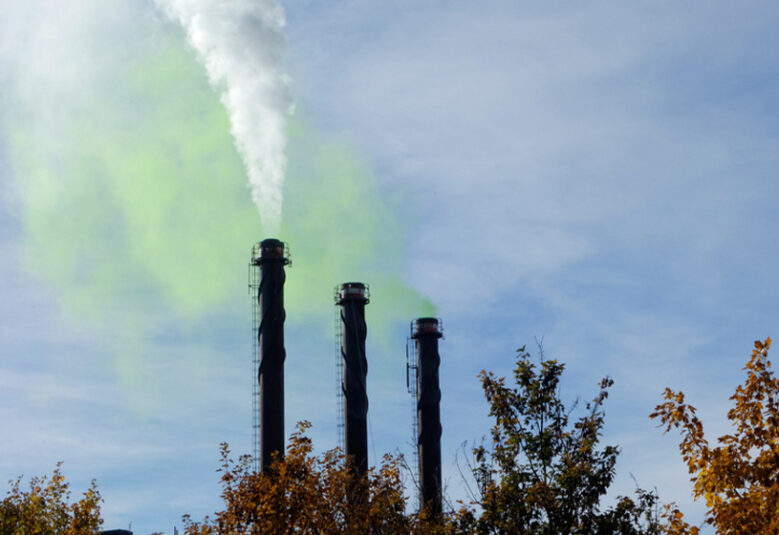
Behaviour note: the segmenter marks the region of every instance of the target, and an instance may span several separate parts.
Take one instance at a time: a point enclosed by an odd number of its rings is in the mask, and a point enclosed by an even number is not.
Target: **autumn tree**
[[[22,490],[22,477],[10,482],[11,486],[5,497],[0,503],[0,535],[34,534],[39,535],[91,535],[99,533],[102,522],[100,515],[100,506],[101,498],[94,481],[79,501],[71,502],[69,485],[62,474],[59,463],[50,478],[44,477],[31,477],[28,490]]]
[[[659,533],[659,527],[654,514],[656,499],[654,493],[638,490],[636,499],[619,497],[615,506],[604,508],[599,504],[615,477],[614,467],[619,451],[616,446],[599,446],[604,420],[603,405],[613,380],[604,377],[597,396],[584,407],[583,415],[571,423],[571,412],[560,399],[558,387],[565,366],[555,360],[544,360],[542,352],[537,365],[523,346],[517,353],[513,386],[504,379],[482,370],[480,377],[485,395],[490,407],[489,415],[495,419],[489,446],[483,444],[473,449],[473,459],[469,464],[476,482],[472,505],[467,504],[451,519],[452,529],[462,532],[485,534],[581,535],[621,533],[625,535]]]
[[[672,429],[680,429],[682,437],[679,448],[692,478],[694,499],[704,499],[708,509],[705,521],[722,534],[766,535],[779,533],[779,381],[774,375],[767,357],[772,340],[768,337],[764,342],[756,341],[750,358],[745,367],[746,379],[730,398],[734,405],[726,415],[734,428],[734,433],[718,437],[716,446],[710,445],[694,407],[686,403],[684,393],[666,388],[664,395],[665,402],[657,406],[650,417],[661,421],[666,433]],[[668,533],[675,535],[698,534],[698,528],[687,523],[679,509],[672,505],[664,512],[669,522]]]
[[[312,453],[312,443],[304,431],[311,425],[303,421],[291,438],[284,458],[275,460],[266,472],[255,472],[251,456],[241,456],[238,461],[232,461],[227,445],[222,445],[221,485],[224,509],[202,522],[195,522],[185,516],[185,531],[186,535],[283,534],[402,534],[435,531],[425,527],[424,520],[407,514],[398,458],[386,455],[379,467],[370,469],[364,477],[356,477],[339,449],[334,449],[317,456]]]

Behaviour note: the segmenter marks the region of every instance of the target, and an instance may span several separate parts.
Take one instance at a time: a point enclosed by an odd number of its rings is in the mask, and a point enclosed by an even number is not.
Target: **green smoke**
[[[239,321],[247,313],[246,270],[250,245],[265,237],[246,185],[246,175],[230,137],[227,116],[181,33],[166,26],[154,27],[155,39],[134,48],[134,60],[103,63],[96,86],[62,107],[20,94],[14,102],[14,112],[3,113],[6,134],[23,204],[22,215],[27,267],[56,288],[63,308],[70,317],[96,324],[121,321],[137,334],[130,349],[115,352],[120,375],[139,384],[137,359],[145,353],[173,358],[181,352],[162,352],[137,346],[151,344],[176,326],[176,336],[212,337],[206,343],[218,347],[218,334],[210,330],[214,323]],[[294,264],[288,276],[287,301],[289,323],[314,322],[328,332],[332,330],[332,289],[338,283],[356,279],[372,284],[371,332],[386,339],[397,325],[417,316],[435,313],[430,303],[403,282],[404,230],[398,215],[403,206],[386,201],[367,162],[345,144],[325,139],[298,116],[291,121],[282,238],[290,243]]]
[[[284,207],[283,235],[291,245],[294,264],[288,279],[287,295],[289,300],[290,315],[310,311],[328,319],[333,306],[333,289],[336,284],[349,281],[369,282],[372,294],[372,302],[369,313],[374,320],[371,324],[372,332],[386,334],[385,328],[400,320],[405,322],[421,314],[434,314],[432,304],[404,283],[401,277],[404,266],[403,227],[397,215],[397,208],[383,197],[367,162],[344,144],[324,141],[301,120],[293,120],[290,131],[289,166]]]
[[[148,58],[117,74],[111,93],[94,95],[88,106],[74,106],[58,116],[46,118],[41,128],[18,122],[10,132],[11,153],[22,188],[24,203],[23,221],[27,240],[27,262],[34,272],[54,282],[60,290],[64,307],[73,313],[90,317],[103,315],[105,306],[128,311],[140,306],[157,307],[164,303],[176,312],[197,315],[221,304],[234,286],[230,271],[231,261],[241,258],[257,227],[257,216],[246,198],[242,166],[233,149],[226,116],[189,51],[169,37]],[[36,134],[44,130],[57,132],[43,139]]]

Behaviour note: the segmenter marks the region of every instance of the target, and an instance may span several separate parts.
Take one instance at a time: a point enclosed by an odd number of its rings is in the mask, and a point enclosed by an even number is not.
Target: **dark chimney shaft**
[[[343,364],[343,373],[341,386],[344,398],[344,443],[347,460],[351,462],[357,476],[364,475],[368,469],[367,423],[368,401],[366,385],[367,365],[365,346],[367,331],[365,319],[365,305],[369,303],[369,293],[366,285],[358,282],[350,282],[339,285],[335,298],[336,305],[341,307],[340,313],[342,325],[341,348],[341,356]]]
[[[427,507],[429,512],[435,516],[441,515],[442,509],[441,435],[440,410],[441,393],[439,383],[439,371],[440,359],[437,341],[443,336],[439,319],[426,317],[415,320],[412,326],[412,337],[416,342],[417,364],[417,402],[418,434],[417,443],[419,463],[420,495],[420,507]]]
[[[265,239],[260,244],[260,255],[252,261],[260,267],[261,277],[257,296],[260,314],[260,322],[258,332],[259,356],[260,360],[258,374],[260,394],[260,469],[265,472],[270,466],[275,452],[280,458],[284,456],[284,363],[286,355],[284,344],[284,325],[285,317],[283,288],[285,280],[285,267],[289,262],[284,243],[276,239]]]

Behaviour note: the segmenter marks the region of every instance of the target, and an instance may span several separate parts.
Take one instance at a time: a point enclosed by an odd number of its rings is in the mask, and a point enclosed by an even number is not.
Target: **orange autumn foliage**
[[[739,385],[731,399],[735,404],[726,415],[736,429],[734,433],[718,437],[716,446],[711,446],[704,433],[703,425],[697,416],[695,408],[685,402],[684,394],[667,388],[664,394],[665,402],[657,406],[650,417],[659,419],[666,432],[676,427],[681,430],[682,438],[679,449],[692,477],[694,499],[704,499],[708,508],[706,522],[714,526],[718,533],[738,535],[776,535],[779,531],[779,381],[774,375],[767,357],[772,340],[768,337],[764,342],[756,341],[751,357],[745,367],[747,375],[744,385]],[[700,529],[685,522],[683,514],[672,504],[666,508],[665,516],[667,523],[666,532],[672,535],[696,535]]]
[[[267,472],[253,471],[251,456],[243,456],[236,462],[230,459],[230,452],[226,444],[222,444],[222,495],[225,509],[199,523],[185,517],[185,535],[219,535],[250,534],[254,535],[309,534],[385,534],[433,533],[436,529],[434,524],[426,521],[423,515],[407,515],[399,459],[385,454],[381,466],[372,469],[362,478],[355,478],[340,450],[330,450],[318,456],[312,454],[312,442],[304,434],[311,424],[302,421],[291,438],[284,458],[276,460]]]
[[[21,477],[11,482],[11,487],[6,496],[0,503],[0,535],[32,534],[39,535],[98,535],[102,522],[100,511],[101,497],[94,480],[80,500],[71,503],[69,486],[61,472],[61,463],[58,463],[51,477],[31,477],[28,491],[21,488]]]

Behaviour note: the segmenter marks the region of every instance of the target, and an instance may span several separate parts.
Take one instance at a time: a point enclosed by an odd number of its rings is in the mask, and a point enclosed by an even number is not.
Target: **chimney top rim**
[[[368,284],[360,282],[345,282],[335,287],[334,292],[334,296],[335,304],[339,305],[347,301],[361,301],[366,304],[370,302],[370,288]]]
[[[266,238],[253,246],[251,254],[251,265],[261,265],[267,262],[280,263],[287,265],[291,264],[289,249],[288,245],[284,242],[275,238]]]
[[[415,339],[421,336],[428,335],[433,335],[439,338],[443,337],[443,326],[441,320],[435,317],[421,317],[411,322],[411,338]]]

